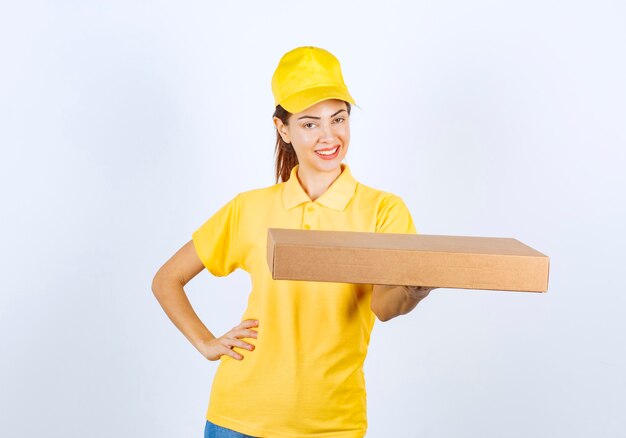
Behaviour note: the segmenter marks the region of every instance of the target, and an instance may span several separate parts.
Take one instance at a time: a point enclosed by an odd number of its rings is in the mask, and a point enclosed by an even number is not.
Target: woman
[[[266,260],[267,228],[282,228],[401,233],[416,233],[410,213],[400,197],[357,183],[344,160],[350,141],[349,117],[353,100],[344,82],[338,60],[328,51],[314,47],[300,47],[284,54],[271,80],[276,108],[273,118],[277,134],[276,185],[239,193],[196,230],[189,241],[161,268],[154,278],[153,291],[168,316],[195,347],[209,360],[221,359],[212,386],[210,403],[206,414],[205,437],[364,437],[367,428],[365,387],[363,365],[375,316],[384,321],[410,311],[430,292],[431,288],[272,280]],[[198,318],[186,297],[183,286],[205,268],[215,276],[226,276],[239,267],[251,274],[252,290],[241,322],[223,336],[215,337]]]

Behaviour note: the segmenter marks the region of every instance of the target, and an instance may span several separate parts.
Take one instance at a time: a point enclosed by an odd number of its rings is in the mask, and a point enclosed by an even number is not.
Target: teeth
[[[328,151],[316,151],[318,154],[323,155],[330,155],[334,154],[337,150],[339,146],[338,146],[332,150]]]

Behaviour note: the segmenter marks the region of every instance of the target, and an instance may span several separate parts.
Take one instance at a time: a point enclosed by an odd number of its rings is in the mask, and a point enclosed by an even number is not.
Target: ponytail
[[[276,140],[275,153],[276,157],[275,170],[275,179],[277,184],[280,178],[282,182],[286,182],[289,178],[292,170],[298,163],[298,159],[291,143],[286,143],[282,138],[277,129],[276,132]],[[286,125],[288,125],[288,120],[291,114],[280,105],[277,105],[273,116],[278,118]]]

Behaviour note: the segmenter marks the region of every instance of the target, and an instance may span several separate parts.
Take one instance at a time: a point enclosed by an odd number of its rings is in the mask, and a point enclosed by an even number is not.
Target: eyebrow
[[[305,118],[320,119],[320,117],[317,117],[305,115],[300,117],[296,120],[299,120]],[[346,109],[341,109],[331,115],[331,118],[343,111],[346,111],[347,113]]]

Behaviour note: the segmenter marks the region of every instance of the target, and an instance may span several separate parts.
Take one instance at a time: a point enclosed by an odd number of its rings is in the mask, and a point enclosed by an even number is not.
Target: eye
[[[339,117],[335,119],[336,122],[341,123],[346,119],[343,117]]]
[[[307,122],[309,123],[305,123],[303,126],[306,128],[313,127],[316,125],[312,122]]]

